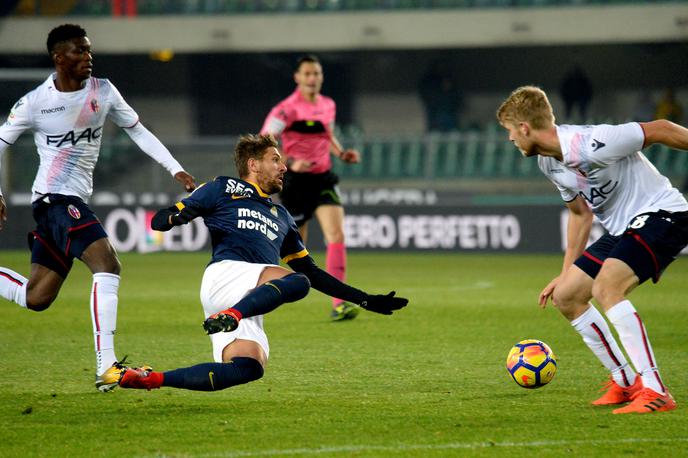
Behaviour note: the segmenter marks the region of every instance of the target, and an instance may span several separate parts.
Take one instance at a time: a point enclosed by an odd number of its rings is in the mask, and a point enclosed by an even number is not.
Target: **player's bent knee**
[[[207,388],[208,391],[219,391],[230,387],[247,383],[260,379],[264,374],[264,370],[262,365],[258,360],[248,357],[233,357],[230,362],[215,365],[216,369],[212,383]]]
[[[623,300],[624,296],[623,292],[615,285],[608,284],[610,283],[594,281],[592,288],[592,293],[593,297],[599,304],[605,308],[608,308]]]
[[[241,367],[242,372],[244,373],[246,382],[249,382],[257,380],[263,377],[264,373],[264,368],[262,364],[257,360],[252,358],[244,357],[237,357],[232,359],[232,363],[237,365]]]
[[[280,289],[283,302],[295,302],[305,297],[308,293],[310,289],[310,282],[304,274],[300,273],[294,273],[272,282],[276,286]]]
[[[45,310],[49,308],[54,301],[56,296],[44,295],[36,296],[38,295],[31,295],[27,294],[26,303],[28,309],[33,311],[40,312]]]
[[[564,290],[555,289],[552,295],[552,302],[557,309],[563,314],[566,315],[574,310],[575,306],[577,302],[574,296],[568,293]]]

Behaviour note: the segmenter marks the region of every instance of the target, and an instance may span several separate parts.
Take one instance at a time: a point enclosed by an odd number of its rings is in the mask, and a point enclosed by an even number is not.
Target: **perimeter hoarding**
[[[395,205],[362,205],[348,204],[345,225],[347,246],[355,250],[394,250],[472,252],[510,252],[529,253],[560,252],[562,248],[562,229],[566,227],[561,205],[491,206]],[[190,251],[207,250],[210,246],[210,239],[202,220],[198,219],[187,225],[162,233],[150,229],[150,220],[157,208],[133,205],[129,206],[92,206],[108,233],[115,248],[121,252]],[[34,228],[30,207],[25,206],[10,207],[5,228],[0,234],[0,249],[25,249],[28,232]],[[308,247],[312,252],[324,249],[322,237],[317,224],[311,224]]]

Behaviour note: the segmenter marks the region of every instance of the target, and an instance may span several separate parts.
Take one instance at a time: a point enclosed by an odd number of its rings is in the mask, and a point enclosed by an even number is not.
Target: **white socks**
[[[624,300],[611,307],[606,313],[607,316],[616,329],[620,339],[630,359],[637,370],[641,375],[644,387],[650,388],[655,391],[662,394],[666,392],[665,388],[661,380],[652,349],[643,323],[636,310],[630,301]]]
[[[16,303],[22,307],[26,308],[26,291],[28,279],[18,273],[4,267],[0,267],[0,296],[8,300]]]
[[[93,283],[91,295],[91,312],[93,325],[95,348],[97,360],[97,375],[102,374],[117,361],[114,350],[114,336],[116,328],[118,297],[118,291],[120,280],[119,275],[107,273],[97,273],[93,275]]]
[[[615,382],[622,387],[632,386],[635,381],[636,375],[629,366],[625,357],[617,343],[607,323],[601,313],[594,306],[590,305],[589,309],[570,323],[574,328],[582,337],[584,342],[610,372]]]

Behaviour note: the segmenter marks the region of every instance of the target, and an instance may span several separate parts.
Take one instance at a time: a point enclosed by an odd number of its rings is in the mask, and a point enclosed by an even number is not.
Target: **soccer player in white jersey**
[[[509,132],[509,138],[525,157],[537,156],[540,169],[557,187],[568,209],[567,243],[562,270],[540,293],[539,302],[543,308],[550,299],[582,337],[584,342],[611,373],[606,393],[592,404],[601,405],[630,404],[613,410],[614,414],[659,412],[675,409],[676,403],[662,380],[644,323],[627,296],[635,287],[649,279],[656,283],[664,270],[688,243],[688,204],[682,195],[648,160],[640,150],[657,143],[676,149],[688,150],[688,130],[665,119],[651,122],[588,126],[556,125],[552,108],[543,90],[533,86],[525,86],[514,90],[497,111],[498,122]],[[594,214],[608,233],[586,248]],[[616,330],[635,371],[629,365],[602,314],[589,302],[593,297]]]
[[[25,130],[32,130],[40,159],[40,164],[32,189],[33,214],[38,226],[29,236],[31,251],[31,272],[28,279],[6,267],[0,267],[0,296],[32,311],[44,311],[55,300],[75,258],[84,262],[93,273],[91,308],[96,356],[96,387],[101,391],[108,391],[117,385],[103,383],[103,373],[113,369],[117,360],[114,349],[119,284],[120,262],[100,222],[86,203],[92,193],[93,171],[99,155],[103,126],[107,117],[123,129],[143,151],[162,165],[189,191],[195,188],[193,176],[187,174],[161,142],[140,123],[137,113],[128,105],[110,81],[91,77],[93,63],[90,40],[79,25],[66,24],[55,28],[48,34],[47,47],[56,69],[45,82],[19,100],[13,107],[6,122],[0,128],[0,156]],[[0,190],[0,229],[7,216],[6,205]]]

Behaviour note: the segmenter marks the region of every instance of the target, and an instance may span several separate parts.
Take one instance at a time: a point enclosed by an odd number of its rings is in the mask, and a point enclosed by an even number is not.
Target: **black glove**
[[[365,300],[359,305],[363,308],[369,311],[386,315],[391,315],[393,311],[405,307],[408,303],[408,299],[399,297],[395,297],[395,290],[385,295],[367,295]]]

